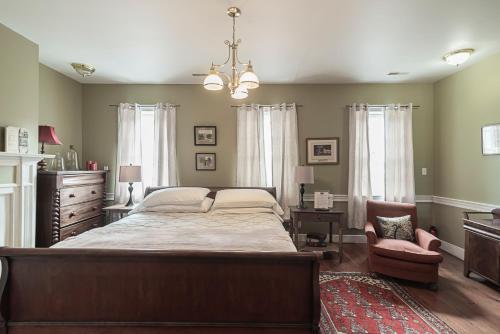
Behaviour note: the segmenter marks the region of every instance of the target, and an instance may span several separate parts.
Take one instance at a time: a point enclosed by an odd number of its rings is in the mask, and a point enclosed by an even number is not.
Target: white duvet
[[[68,238],[51,247],[58,248],[94,248],[117,249],[166,250],[196,250],[219,251],[247,251],[270,252],[296,252],[296,249],[288,234],[283,227],[280,219],[272,213],[228,214],[197,213],[171,213],[143,212],[130,215],[118,221],[103,227],[90,230],[77,236]]]

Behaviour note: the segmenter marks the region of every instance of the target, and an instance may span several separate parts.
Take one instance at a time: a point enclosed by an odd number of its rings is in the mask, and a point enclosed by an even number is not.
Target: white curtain
[[[399,105],[387,105],[385,112],[385,131],[386,173],[386,182],[385,201],[398,202],[414,203],[415,199],[413,152],[412,119],[412,105],[409,103],[408,107]]]
[[[348,228],[363,229],[366,222],[366,201],[371,198],[370,162],[369,155],[368,124],[368,110],[366,105],[358,105],[354,104],[350,107],[349,114],[349,169],[348,192]]]
[[[141,120],[140,107],[136,104],[121,103],[118,107],[118,127],[117,150],[117,154],[115,178],[115,201],[119,203],[125,203],[128,198],[128,183],[123,183],[119,182],[119,174],[120,166],[129,165],[142,165],[141,136]],[[142,197],[143,192],[142,183],[137,183],[133,185],[136,191],[133,192],[134,200],[139,201]]]
[[[176,152],[176,109],[174,105],[159,103],[154,106],[154,129],[143,129],[141,113],[143,112],[140,105],[136,104],[121,103],[118,108],[118,131],[117,154],[115,180],[115,201],[119,203],[125,203],[128,199],[128,183],[123,183],[119,182],[119,172],[120,166],[129,165],[138,165],[143,166],[143,181],[134,184],[133,198],[137,202],[142,200],[146,186],[174,186],[178,185],[178,178]],[[153,152],[152,168],[148,169],[153,173],[149,178],[147,182],[144,173],[144,163],[151,164],[151,160],[147,161],[143,149],[143,139],[148,137],[141,132],[150,130],[154,132],[154,140],[152,140]]]
[[[299,165],[298,152],[298,139],[297,114],[295,104],[288,104],[283,103],[270,106],[249,105],[238,108],[237,113],[237,186],[276,186],[278,200],[288,216],[288,206],[298,204],[298,192],[294,179],[294,168]],[[270,143],[265,142],[267,137]],[[270,185],[268,180],[272,180]]]
[[[178,186],[178,180],[176,150],[176,107],[170,104],[160,103],[155,105],[154,118],[154,152],[153,185]]]

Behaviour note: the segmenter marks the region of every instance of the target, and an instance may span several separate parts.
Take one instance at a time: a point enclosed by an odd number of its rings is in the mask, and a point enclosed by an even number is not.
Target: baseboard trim
[[[451,255],[456,257],[462,260],[463,262],[464,258],[464,249],[460,247],[442,240],[441,241],[441,250],[442,250],[450,254]]]
[[[343,243],[357,243],[361,244],[362,243],[366,243],[366,236],[364,235],[343,235]],[[301,242],[305,242],[306,240],[306,234],[304,233],[299,233],[299,241]],[[338,234],[333,234],[335,235],[332,235],[333,242],[338,242],[339,238]],[[328,233],[327,235],[327,241],[328,239]]]

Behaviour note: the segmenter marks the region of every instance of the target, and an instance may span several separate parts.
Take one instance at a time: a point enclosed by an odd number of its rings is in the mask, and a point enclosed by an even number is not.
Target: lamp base
[[[47,171],[47,165],[48,165],[46,161],[44,160],[46,159],[43,159],[37,163],[38,169],[38,171]]]
[[[305,208],[304,199],[304,194],[305,192],[304,185],[302,182],[300,185],[300,199],[299,203],[298,208],[303,209]]]
[[[129,199],[127,203],[124,205],[127,207],[133,206],[134,204],[132,195],[133,191],[133,183],[129,183],[128,192],[129,190]]]

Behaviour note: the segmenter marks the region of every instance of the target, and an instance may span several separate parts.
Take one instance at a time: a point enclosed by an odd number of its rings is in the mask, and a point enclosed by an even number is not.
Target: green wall
[[[435,104],[434,137],[435,163],[434,186],[434,195],[450,198],[491,204],[500,206],[500,155],[490,156],[483,156],[481,152],[481,127],[488,124],[500,123],[500,54],[497,54],[435,83],[434,88]],[[444,240],[463,247],[464,241],[462,222],[462,214],[465,210],[442,205],[434,205],[434,222],[442,231],[441,235]]]
[[[226,90],[215,92],[206,91],[199,85],[83,85],[83,152],[84,160],[96,160],[102,165],[109,165],[113,173],[116,168],[115,164],[117,133],[117,119],[116,108],[109,105],[125,102],[135,102],[145,104],[164,102],[180,104],[177,119],[177,150],[181,185],[216,185],[227,186],[235,184],[236,162],[236,114],[231,105],[241,103],[231,98]],[[409,84],[387,85],[264,85],[251,92],[245,103],[263,103],[295,102],[304,106],[298,109],[299,127],[300,159],[304,163],[305,155],[305,138],[340,136],[340,164],[335,166],[315,166],[315,184],[307,189],[308,193],[314,189],[327,189],[337,194],[347,194],[348,156],[348,115],[345,106],[354,102],[362,102],[376,104],[412,102],[421,106],[414,113],[414,132],[416,179],[416,193],[426,195],[433,194],[432,170],[433,166],[433,84]],[[195,147],[193,143],[193,125],[217,125],[218,145],[214,147]],[[194,152],[217,152],[217,172],[195,171]],[[421,167],[428,167],[429,176],[422,176],[419,172]],[[113,182],[108,182],[108,190],[113,192]]]
[[[29,133],[29,150],[34,154],[37,150],[38,132],[38,101],[39,97],[38,84],[38,78],[39,74],[38,67],[38,46],[15,32],[0,24],[0,127],[4,127],[9,125],[26,128]],[[3,130],[0,136],[1,140],[0,150],[4,150],[3,141]]]
[[[76,150],[81,154],[82,144],[82,85],[70,78],[40,63],[39,70],[39,124],[53,126],[58,137],[62,142],[63,146],[51,145],[45,146],[47,153],[52,154],[56,152],[65,152],[69,150],[69,145],[74,145]]]

